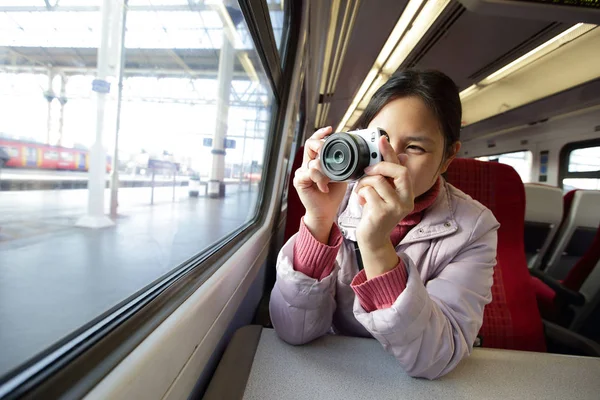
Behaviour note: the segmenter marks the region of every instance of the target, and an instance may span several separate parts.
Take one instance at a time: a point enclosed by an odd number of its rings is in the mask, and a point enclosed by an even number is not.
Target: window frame
[[[290,48],[290,41],[285,39],[288,39],[290,34],[291,28],[291,7],[290,3],[293,1],[286,0],[285,5],[283,27],[281,42],[282,46],[281,49],[278,49],[281,62],[280,63],[283,67],[283,61],[286,60],[287,55]],[[274,36],[274,31],[271,24],[271,30]],[[268,4],[267,6],[267,15],[268,13]],[[297,6],[298,8],[301,6]]]
[[[275,184],[277,160],[274,153],[280,146],[287,105],[299,36],[302,2],[287,2],[289,23],[282,39],[284,51],[281,56],[282,65],[273,35],[268,12],[268,7],[265,0],[238,0],[258,54],[271,84],[274,97],[271,112],[270,126],[265,145],[264,177],[258,193],[257,212],[254,218],[214,244],[200,250],[197,254],[115,306],[51,346],[5,376],[0,381],[0,397],[18,398],[24,396],[83,397],[178,307],[205,282],[211,277],[213,273],[263,225],[266,219],[268,206],[274,195],[268,188]],[[264,34],[265,25],[270,35]]]
[[[559,164],[558,183],[560,188],[564,189],[563,179],[600,179],[600,169],[596,171],[574,172],[569,172],[568,168],[569,166],[569,159],[572,152],[579,149],[583,149],[591,147],[596,147],[600,146],[600,138],[567,143],[561,149],[559,155]]]
[[[266,0],[239,0],[239,4],[247,23],[251,35],[254,39],[256,49],[268,75],[273,89],[277,96],[277,100],[280,101],[282,88],[281,80],[282,74],[281,60],[274,36],[272,25]],[[289,33],[284,30],[282,42],[286,43],[289,39]],[[287,15],[289,16],[290,1],[287,1],[285,6],[288,11]]]

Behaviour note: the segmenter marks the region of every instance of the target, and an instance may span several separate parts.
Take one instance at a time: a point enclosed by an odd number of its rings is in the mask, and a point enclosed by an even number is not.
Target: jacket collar
[[[426,210],[423,218],[420,223],[415,226],[403,239],[399,244],[407,244],[416,242],[450,235],[458,230],[458,225],[453,214],[452,199],[450,193],[449,184],[444,180],[442,180],[440,192],[433,204]]]
[[[434,202],[425,212],[423,218],[403,239],[400,243],[400,245],[422,241],[449,235],[458,230],[458,225],[454,217],[449,185],[446,181],[442,179],[441,186],[439,194]],[[356,228],[362,216],[362,208],[358,203],[357,195],[353,190],[355,185],[349,185],[348,190],[341,206],[342,211],[338,217],[338,225],[343,236],[347,239],[352,241],[356,241]]]

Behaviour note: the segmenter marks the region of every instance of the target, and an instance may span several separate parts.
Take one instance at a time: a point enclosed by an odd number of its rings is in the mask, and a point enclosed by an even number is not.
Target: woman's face
[[[460,148],[460,141],[455,144],[451,155],[442,163],[444,156],[444,138],[437,120],[434,115],[420,98],[412,96],[395,99],[384,106],[370,123],[369,128],[379,127],[387,132],[392,146],[398,155],[403,153],[408,156],[405,165],[410,173],[415,197],[420,196],[431,188],[441,173],[445,172],[448,166]]]

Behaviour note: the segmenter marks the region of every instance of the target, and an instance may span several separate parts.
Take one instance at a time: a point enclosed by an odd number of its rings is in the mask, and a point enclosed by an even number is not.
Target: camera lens
[[[370,151],[368,146],[364,139],[357,135],[342,132],[336,133],[328,137],[322,147],[320,161],[323,172],[333,181],[341,181],[359,179],[363,174],[364,170],[369,164]]]
[[[343,163],[344,159],[344,155],[343,151],[339,150],[336,150],[334,153],[333,157],[333,161],[338,164],[339,164]]]

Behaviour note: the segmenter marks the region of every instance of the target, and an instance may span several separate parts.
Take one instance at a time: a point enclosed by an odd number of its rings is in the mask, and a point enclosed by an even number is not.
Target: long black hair
[[[449,77],[440,71],[432,70],[421,71],[408,69],[400,71],[391,76],[388,81],[379,88],[372,97],[364,111],[353,126],[351,130],[366,128],[385,105],[398,98],[414,96],[420,98],[433,113],[437,120],[444,138],[444,160],[451,154],[452,147],[460,138],[462,108],[457,86]]]

